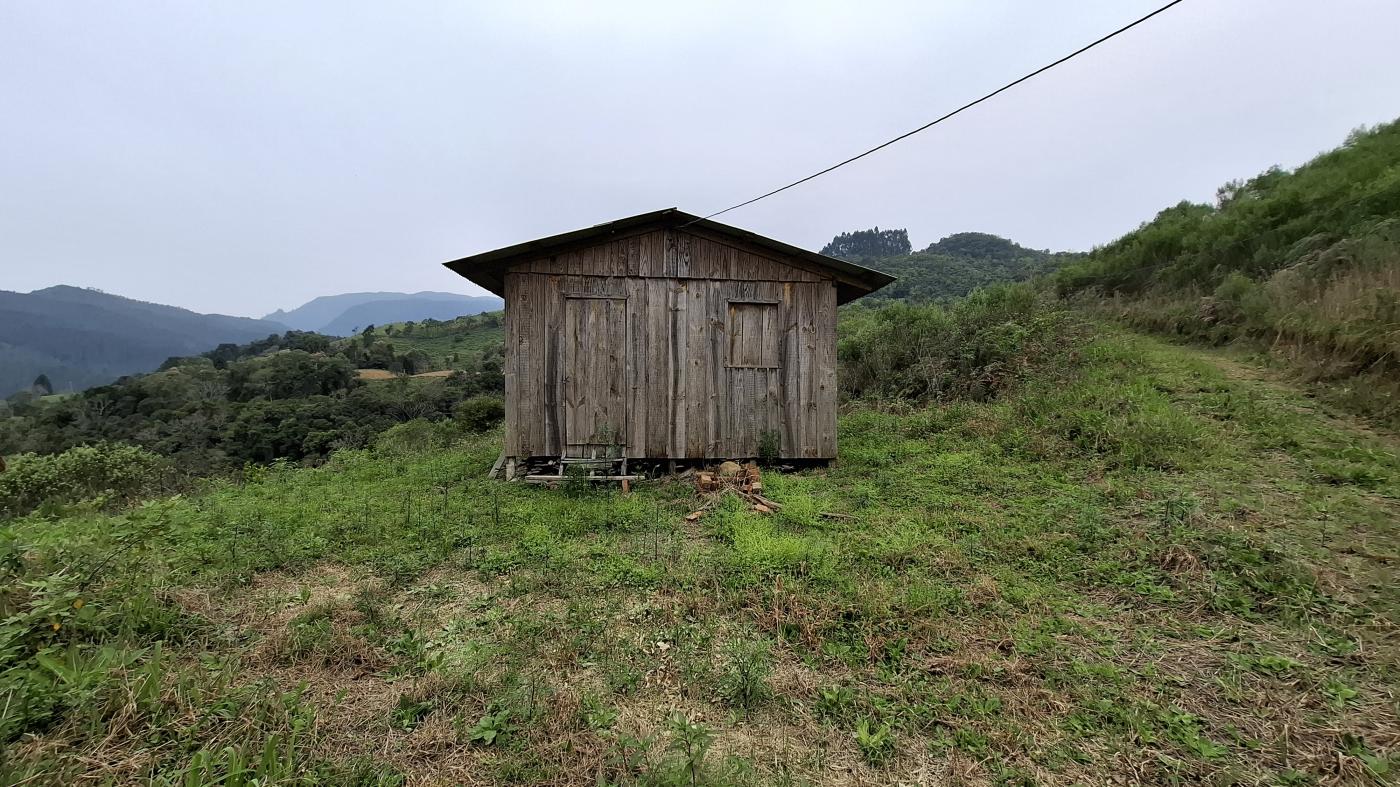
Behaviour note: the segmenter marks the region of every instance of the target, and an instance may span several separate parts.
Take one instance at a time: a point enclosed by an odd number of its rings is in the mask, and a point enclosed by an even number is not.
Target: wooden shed
[[[836,307],[894,281],[889,275],[669,208],[447,262],[448,268],[505,299],[505,453],[509,468],[528,458],[615,457],[651,460],[712,460],[776,455],[788,459],[828,459],[836,457]]]

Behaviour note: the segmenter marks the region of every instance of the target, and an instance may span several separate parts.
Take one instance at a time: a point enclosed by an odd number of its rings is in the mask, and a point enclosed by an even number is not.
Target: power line
[[[826,174],[930,128],[996,96],[1001,93],[1049,70],[1145,22],[1179,4],[1185,0],[1172,0],[1159,8],[1030,73],[1026,74],[979,98],[961,106],[930,122],[817,172],[766,193],[695,220],[700,221],[710,219],[775,195]]]

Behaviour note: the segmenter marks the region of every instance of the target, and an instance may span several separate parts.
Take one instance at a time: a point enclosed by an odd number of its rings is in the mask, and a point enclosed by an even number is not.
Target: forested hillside
[[[1221,186],[1214,204],[1181,203],[1165,210],[1143,226],[1060,271],[1053,280],[1061,294],[1133,326],[1215,344],[1242,340],[1267,349],[1311,380],[1343,382],[1333,387],[1360,409],[1400,424],[1400,199],[1400,125],[1400,121],[1354,132],[1343,145],[1291,171],[1274,167],[1254,177]]]
[[[41,373],[47,377],[55,391],[74,391],[109,382],[123,375],[154,370],[169,357],[197,354],[225,342],[244,343],[286,330],[285,326],[272,322],[219,315],[208,315],[75,287],[57,286],[25,294],[0,291],[0,398],[29,387]]]
[[[0,404],[0,455],[60,453],[72,447],[112,441],[130,444],[174,460],[184,474],[219,473],[249,462],[267,463],[275,459],[318,461],[339,448],[364,445],[393,424],[417,418],[453,418],[476,427],[492,424],[502,410],[498,396],[502,389],[500,315],[482,315],[451,321],[386,326],[346,339],[293,331],[241,345],[226,343],[198,356],[169,359],[156,373],[133,376],[68,397],[43,399],[22,394]],[[456,370],[451,376],[424,378],[400,377],[367,384],[356,377],[360,369],[382,370],[394,376],[442,370]]]
[[[1070,252],[1054,253],[1026,248],[1001,237],[984,233],[968,232],[950,235],[918,252],[912,252],[906,229],[882,230],[876,229],[843,233],[822,249],[820,253],[859,263],[899,277],[898,281],[862,299],[862,303],[873,304],[891,301],[940,302],[964,296],[978,288],[998,283],[1022,281],[1051,272],[1081,256]]]
[[[460,317],[444,321],[428,320],[364,326],[357,336],[337,341],[334,346],[342,351],[353,347],[358,342],[362,347],[368,338],[371,345],[390,346],[428,365],[421,370],[461,368],[474,357],[493,352],[499,354],[504,340],[503,312],[490,312]],[[419,371],[415,369],[394,369],[391,364],[379,367],[397,371]],[[371,367],[372,363],[362,363],[360,367]]]

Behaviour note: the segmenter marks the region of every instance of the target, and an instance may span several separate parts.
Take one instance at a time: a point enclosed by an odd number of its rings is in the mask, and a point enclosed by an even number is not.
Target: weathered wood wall
[[[660,459],[756,457],[766,431],[778,436],[780,455],[786,458],[833,458],[836,453],[835,321],[836,291],[830,276],[727,241],[678,230],[655,230],[516,265],[506,275],[506,452],[509,457],[576,455],[593,448],[620,445],[629,457]]]

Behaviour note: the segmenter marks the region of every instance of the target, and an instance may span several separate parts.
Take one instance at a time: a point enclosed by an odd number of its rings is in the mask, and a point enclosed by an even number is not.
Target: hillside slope
[[[19,453],[56,454],[74,447],[116,441],[135,445],[172,460],[186,474],[215,474],[252,462],[283,460],[318,462],[339,447],[364,444],[399,421],[414,418],[449,419],[463,400],[500,395],[504,383],[501,370],[502,333],[500,313],[436,322],[390,325],[345,340],[297,330],[243,344],[226,343],[194,357],[169,359],[157,373],[133,375],[113,384],[91,388],[75,395],[0,404],[0,456]],[[437,374],[436,378],[415,380],[415,385],[360,385],[366,377],[405,382],[404,375]],[[482,411],[480,402],[467,420],[477,424],[499,417],[499,401]],[[356,370],[374,370],[374,376]]]
[[[378,323],[371,337],[371,341],[393,345],[397,353],[416,353],[425,358],[431,369],[463,369],[482,354],[499,354],[504,340],[504,323],[503,312],[497,311],[459,317],[443,321]],[[334,345],[339,348],[351,347],[358,342],[363,345],[365,338],[363,334],[341,340]]]
[[[105,383],[123,375],[151,371],[169,357],[198,354],[225,342],[244,343],[286,330],[282,324],[247,318],[204,314],[69,286],[58,286],[27,293],[0,291],[0,397],[29,386],[38,374],[46,374],[57,390],[78,390]]]
[[[1214,205],[1182,203],[1166,209],[1139,228],[1057,273],[1054,280],[1060,293],[1093,310],[1139,328],[1213,344],[1239,341],[1264,350],[1308,380],[1340,383],[1354,407],[1400,426],[1400,219],[1400,120],[1353,133],[1342,146],[1290,171],[1274,167],[1250,179],[1224,184]]]
[[[0,731],[13,756],[0,763],[1,780],[214,783],[232,774],[278,783],[891,784],[916,776],[930,783],[1382,783],[1399,766],[1395,629],[1400,620],[1394,553],[1400,474],[1396,445],[1283,385],[1221,370],[1216,357],[1099,327],[1076,353],[1028,370],[1002,397],[930,407],[852,405],[840,421],[841,462],[830,470],[764,475],[765,494],[783,505],[776,514],[755,513],[732,498],[703,501],[687,482],[568,494],[482,478],[500,448],[498,433],[456,441],[409,423],[369,450],[343,452],[323,469],[275,470],[115,515],[83,509],[10,522],[16,594],[6,686],[26,698]],[[81,673],[83,683],[50,681],[40,663]]]
[[[343,336],[370,325],[426,319],[443,319],[501,309],[501,300],[493,296],[472,297],[454,293],[424,291],[416,293],[375,292],[351,293],[319,297],[291,310],[277,310],[264,318],[282,323],[296,330],[310,331],[330,335]]]

